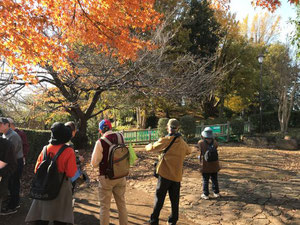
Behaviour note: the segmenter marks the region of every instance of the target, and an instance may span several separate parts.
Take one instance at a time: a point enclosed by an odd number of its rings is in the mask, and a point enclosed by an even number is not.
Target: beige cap
[[[180,124],[178,120],[173,118],[174,119],[170,119],[168,122],[167,126],[173,128],[173,129],[177,129],[178,128]]]

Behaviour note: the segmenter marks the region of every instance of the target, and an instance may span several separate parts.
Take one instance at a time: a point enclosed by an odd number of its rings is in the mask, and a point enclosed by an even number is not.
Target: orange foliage
[[[5,58],[6,62],[17,70],[18,74],[22,74],[21,79],[37,82],[30,74],[29,65],[50,65],[57,71],[68,70],[69,66],[67,59],[75,57],[71,49],[73,44],[80,42],[81,44],[88,45],[102,52],[107,52],[111,48],[115,49],[114,54],[122,60],[130,59],[134,59],[138,50],[147,47],[151,47],[152,43],[137,38],[133,33],[154,29],[160,21],[161,17],[153,8],[154,0],[56,0],[20,0],[16,1],[8,0],[2,0],[0,3],[0,55]]]
[[[272,12],[276,10],[281,4],[281,0],[253,0],[251,1],[254,6],[257,6],[265,8]],[[212,7],[216,9],[228,9],[231,0],[210,0]],[[299,4],[300,0],[287,0],[292,4]]]
[[[281,1],[279,0],[253,0],[252,3],[255,6],[259,6],[265,8],[266,8],[270,11],[272,12],[276,10],[281,5]],[[287,0],[292,4],[299,4],[299,0]]]

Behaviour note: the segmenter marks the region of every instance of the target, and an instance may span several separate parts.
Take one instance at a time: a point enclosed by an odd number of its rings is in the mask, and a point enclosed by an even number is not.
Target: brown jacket
[[[183,139],[182,136],[178,137],[165,155],[163,159],[157,168],[157,173],[164,178],[165,178],[169,180],[177,182],[181,182],[182,178],[183,170],[183,163],[185,156],[191,153],[191,150],[188,145]],[[170,143],[173,140],[174,136],[167,136],[162,138],[161,138],[156,142],[152,144],[147,145],[146,147],[146,151],[163,152],[165,149]]]
[[[208,146],[208,145],[204,140],[200,140],[198,143],[200,151],[201,156],[200,157],[200,171],[203,173],[215,173],[219,171],[221,169],[219,164],[219,160],[217,161],[212,162],[208,162],[204,160],[204,155],[207,150]],[[216,140],[214,140],[214,145],[217,149],[218,145],[218,144]]]

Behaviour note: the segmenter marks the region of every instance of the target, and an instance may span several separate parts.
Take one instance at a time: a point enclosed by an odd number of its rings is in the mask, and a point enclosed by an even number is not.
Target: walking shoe
[[[0,215],[8,215],[12,214],[17,213],[17,209],[16,208],[12,209],[8,208],[6,209],[2,209],[0,213]]]
[[[202,194],[201,197],[203,199],[208,200],[209,198],[210,197],[204,194]]]
[[[20,208],[20,204],[19,203],[16,207],[16,209],[19,209]]]
[[[220,196],[220,194],[219,193],[215,193],[213,194],[215,198],[219,198]]]

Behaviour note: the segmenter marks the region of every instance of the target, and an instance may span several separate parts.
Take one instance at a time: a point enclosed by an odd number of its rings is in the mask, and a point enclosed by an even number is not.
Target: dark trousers
[[[203,181],[203,193],[208,196],[209,194],[209,178],[211,178],[212,184],[212,188],[214,193],[218,194],[219,192],[218,177],[218,173],[202,173]]]
[[[167,192],[169,193],[169,199],[170,197],[172,211],[170,217],[169,215],[168,221],[170,224],[175,225],[178,219],[179,204],[180,190],[180,182],[177,182],[166,179],[160,176],[159,175],[156,190],[154,208],[153,212],[150,219],[150,224],[157,225],[159,224],[159,218],[160,212],[163,206],[164,202]]]
[[[20,204],[20,179],[22,174],[23,168],[23,158],[19,158],[18,160],[17,158],[17,169],[11,176],[9,180],[8,188],[10,193],[10,200],[8,204],[8,208],[14,209],[18,205]]]
[[[40,221],[35,221],[35,225],[48,225],[49,223],[49,221],[38,220]],[[56,225],[67,225],[67,223],[56,221],[54,221],[53,224]]]

